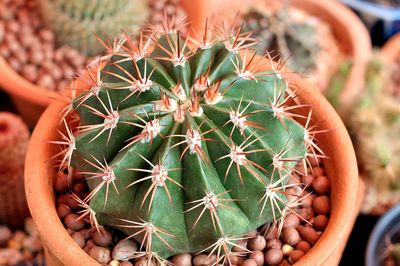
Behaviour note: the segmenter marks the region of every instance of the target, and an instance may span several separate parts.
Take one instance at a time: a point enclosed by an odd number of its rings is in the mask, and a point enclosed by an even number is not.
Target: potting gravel
[[[314,162],[312,169],[308,169],[308,174],[289,181],[297,185],[286,190],[288,200],[294,200],[302,197],[300,206],[286,215],[280,235],[277,225],[269,224],[261,227],[248,234],[246,240],[239,240],[238,245],[251,251],[246,257],[231,257],[232,264],[247,266],[276,265],[289,265],[293,264],[303,257],[316,243],[327,226],[329,221],[330,207],[330,181],[325,175],[325,170]],[[134,258],[140,245],[132,239],[125,240],[126,236],[114,229],[107,227],[100,227],[100,232],[90,228],[90,221],[88,216],[80,217],[79,211],[82,210],[72,195],[75,195],[82,199],[88,195],[88,188],[82,175],[76,172],[73,176],[70,183],[65,173],[59,172],[54,179],[54,188],[57,194],[57,211],[59,216],[73,240],[93,258],[100,263],[115,266],[126,266],[133,265],[138,266],[147,265],[147,260],[143,258]],[[216,255],[200,254],[191,254],[185,253],[171,257],[171,262],[179,266],[196,266],[213,264],[217,259]],[[233,251],[244,251],[240,248],[234,247]],[[149,265],[156,265],[152,261]]]
[[[57,47],[55,43],[55,37],[52,31],[45,27],[36,8],[37,4],[35,0],[0,0],[0,56],[6,60],[10,67],[27,80],[43,88],[53,91],[60,91],[64,89],[75,74],[79,74],[90,61],[90,60],[73,48],[66,46]],[[182,21],[186,16],[184,9],[180,5],[180,0],[149,0],[149,6],[151,9],[151,14],[149,18],[149,23],[159,26],[162,24],[165,14],[169,17],[174,17],[176,22]]]
[[[24,225],[24,230],[11,231],[7,226],[0,225],[0,266],[40,266],[45,265],[42,245],[39,236],[38,232],[33,222],[32,218],[26,218]]]

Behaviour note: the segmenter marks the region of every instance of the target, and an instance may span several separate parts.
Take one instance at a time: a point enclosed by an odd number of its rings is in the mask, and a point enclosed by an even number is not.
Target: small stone
[[[293,264],[295,263],[303,257],[305,253],[303,251],[299,250],[292,250],[294,251],[290,252],[289,257],[289,262]]]
[[[248,260],[244,260],[244,262],[240,265],[245,266],[257,266],[257,263],[252,259],[246,259]]]
[[[81,230],[84,226],[85,225],[81,218],[79,219],[78,220],[79,216],[73,213],[69,213],[64,219],[64,223],[67,227],[76,231],[77,230]]]
[[[316,230],[321,231],[325,230],[326,226],[327,227],[329,220],[327,217],[327,216],[320,214],[321,215],[317,215],[314,219],[314,223],[313,223]]]
[[[58,216],[62,219],[67,215],[70,213],[71,213],[71,208],[66,204],[65,204],[62,203],[57,206],[57,212]]]
[[[327,194],[330,190],[330,183],[329,179],[325,176],[322,175],[320,176],[315,177],[312,183],[312,186],[315,192],[320,195]]]
[[[117,260],[113,260],[108,264],[111,266],[120,266],[120,262]]]
[[[217,256],[213,254],[209,256],[205,254],[198,254],[200,255],[196,255],[193,259],[193,264],[196,266],[206,265],[210,265],[216,262]]]
[[[120,266],[133,266],[133,264],[131,262],[127,261],[122,261],[120,264]]]
[[[192,256],[188,253],[184,253],[182,254],[176,255],[172,257],[172,263],[176,266],[191,266],[192,264]]]
[[[41,75],[40,75],[37,81],[37,85],[46,89],[50,90],[54,90],[55,86],[55,84],[53,78],[48,74],[43,74]]]
[[[294,248],[291,246],[287,244],[283,245],[281,249],[284,256],[290,255],[289,254]]]
[[[285,218],[284,220],[283,227],[284,228],[292,227],[295,228],[300,224],[300,221],[297,215],[293,214],[294,213],[289,213]]]
[[[89,255],[98,262],[102,264],[107,264],[111,259],[110,249],[102,247],[95,246],[91,248],[89,252]]]
[[[274,266],[274,265],[278,265],[282,260],[283,258],[283,254],[281,250],[279,249],[269,249],[264,255],[265,262],[269,265]]]
[[[285,244],[290,244],[288,245],[294,246],[301,240],[298,232],[295,228],[291,227],[290,227],[283,229],[282,234],[282,238]]]
[[[102,227],[99,227],[99,230],[96,230],[93,235],[93,240],[97,245],[105,247],[109,246],[111,243],[112,238],[111,233]]]
[[[77,243],[80,248],[84,248],[86,243],[85,238],[82,234],[81,232],[74,232],[71,236],[73,240]]]
[[[311,227],[304,227],[299,230],[300,236],[301,236],[303,240],[307,241],[310,245],[313,245],[318,241],[319,237],[319,236],[315,230]]]
[[[41,251],[43,248],[40,238],[37,236],[31,236],[29,237],[24,239],[23,241],[23,245],[24,249],[28,250],[33,253]]]
[[[325,214],[329,213],[330,208],[330,204],[329,199],[328,197],[324,195],[325,196],[320,196],[315,198],[313,201],[313,208],[316,213],[321,214]]]
[[[303,241],[301,241],[297,244],[295,248],[296,250],[300,250],[306,253],[307,252],[311,249],[311,247],[309,243],[305,241],[301,240]]]
[[[255,237],[250,239],[248,242],[248,248],[251,250],[263,250],[266,246],[266,241],[264,237],[260,235],[259,235]]]
[[[67,191],[68,191],[70,181],[68,175],[65,173],[61,171],[57,173],[54,179],[54,185],[53,185],[56,192],[63,193]]]
[[[144,258],[143,258],[139,260],[135,263],[135,266],[156,266],[156,262],[155,264],[154,261],[149,262],[148,259]]]
[[[313,167],[312,171],[315,177],[316,176],[320,176],[324,174],[324,169],[321,167],[315,166],[317,167]]]
[[[4,249],[0,249],[0,265],[16,265],[22,261],[23,259],[22,253],[18,251],[19,250],[8,248]]]
[[[278,239],[271,239],[267,241],[266,245],[266,249],[281,249],[282,245],[282,242]]]
[[[0,226],[0,246],[4,245],[11,239],[13,235],[11,230],[8,227],[4,226]]]
[[[301,177],[301,181],[304,185],[308,187],[309,186],[311,185],[314,179],[314,176],[310,174],[306,175],[304,175]]]
[[[31,217],[27,217],[29,218],[26,218],[24,224],[24,228],[25,232],[26,232],[31,236],[39,236],[39,233],[35,224],[32,218]]]
[[[38,76],[38,72],[36,66],[29,64],[27,64],[22,67],[21,73],[27,80],[31,82],[35,82],[36,81]]]
[[[128,239],[129,240],[123,240],[119,241],[117,245],[114,248],[112,252],[112,257],[114,260],[125,261],[131,259],[135,253],[138,249],[138,246],[136,242],[132,240]]]
[[[262,266],[264,263],[264,255],[262,251],[256,250],[254,252],[253,250],[249,257],[251,259],[255,261],[258,266]]]

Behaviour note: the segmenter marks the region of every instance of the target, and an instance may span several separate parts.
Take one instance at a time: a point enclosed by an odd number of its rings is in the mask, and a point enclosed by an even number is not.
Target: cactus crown
[[[131,32],[137,32],[148,16],[148,9],[147,2],[143,0],[131,1],[133,0],[65,0],[39,0],[39,5],[40,13],[47,25],[56,33],[57,41],[60,45],[68,45],[89,56],[95,55],[101,52],[103,48],[97,40],[96,35],[105,40],[113,38],[121,29]]]
[[[276,51],[280,57],[288,61],[288,67],[305,73],[310,73],[316,68],[316,57],[320,49],[318,41],[316,37],[316,29],[313,21],[301,21],[295,18],[293,14],[289,13],[291,9],[286,5],[274,11],[268,11],[260,7],[252,7],[248,12],[243,15],[243,19],[245,22],[245,30],[254,32],[254,35],[259,41],[256,48],[260,51]]]
[[[225,260],[238,239],[263,224],[279,221],[298,204],[300,199],[290,200],[286,197],[286,189],[294,186],[287,181],[299,171],[295,166],[300,161],[307,162],[307,156],[322,156],[321,150],[314,143],[315,131],[309,127],[311,112],[305,117],[296,113],[296,109],[309,107],[294,103],[294,92],[290,87],[286,75],[276,63],[277,68],[267,71],[262,68],[271,57],[260,57],[250,50],[253,41],[248,33],[241,33],[240,27],[228,27],[207,21],[203,36],[200,40],[181,36],[179,29],[166,26],[162,32],[154,32],[149,35],[142,34],[137,42],[125,36],[120,42],[119,48],[112,51],[104,69],[98,71],[85,80],[91,88],[74,99],[66,109],[79,115],[80,125],[74,130],[65,122],[66,131],[58,143],[63,145],[62,167],[78,170],[85,175],[91,192],[80,204],[85,207],[95,226],[99,224],[111,226],[122,231],[142,244],[140,254],[159,259],[183,252],[218,251],[218,262]],[[304,119],[305,127],[294,119]]]

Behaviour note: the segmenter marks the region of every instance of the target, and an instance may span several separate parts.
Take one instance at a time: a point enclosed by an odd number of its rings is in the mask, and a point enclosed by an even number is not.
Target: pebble
[[[71,236],[73,240],[77,243],[80,248],[84,248],[86,243],[85,238],[82,234],[83,233],[78,232],[74,232]]]
[[[321,176],[323,175],[315,177],[312,183],[312,186],[316,193],[321,195],[326,194],[330,191],[330,183],[329,179],[325,176]]]
[[[198,254],[200,255],[196,255],[193,259],[193,263],[195,266],[206,265],[210,265],[214,263],[215,263],[216,259],[217,259],[216,255],[212,254],[213,255],[209,256],[205,254]]]
[[[7,243],[13,236],[12,231],[6,226],[0,226],[0,246],[7,244]]]
[[[255,237],[250,239],[248,242],[248,248],[251,250],[263,250],[266,246],[266,239],[260,235],[259,235]]]
[[[133,257],[134,253],[138,250],[138,246],[136,242],[132,240],[128,239],[129,240],[122,240],[117,243],[117,244],[114,248],[112,254],[112,258],[115,260],[124,261],[128,260]],[[174,257],[181,256],[179,261],[186,261],[182,259],[188,257],[185,254],[181,254]],[[190,257],[191,262],[191,258],[190,254],[186,254]],[[187,264],[183,264],[181,265],[185,265]]]
[[[299,250],[294,250],[290,252],[289,257],[289,262],[293,264],[297,262],[302,257],[303,257],[305,253],[303,251]]]
[[[89,255],[98,262],[103,264],[107,264],[111,259],[110,249],[102,247],[95,246],[91,248],[89,252]]]
[[[330,206],[329,199],[327,196],[323,195],[323,196],[316,197],[313,201],[313,207],[314,211],[318,214],[325,214],[325,215],[329,212]]]
[[[291,245],[287,244],[284,244],[281,249],[284,256],[285,256],[289,255],[292,250],[294,249]]]
[[[308,242],[301,240],[303,241],[301,241],[297,244],[295,248],[296,250],[300,250],[304,252],[308,252],[311,248],[310,244]]]
[[[249,257],[251,259],[255,261],[258,266],[260,266],[264,265],[264,253],[262,251],[256,250],[254,252],[253,250]]]
[[[319,236],[315,230],[311,227],[303,227],[299,232],[302,239],[306,241],[312,245],[314,245],[317,241],[319,238]]]
[[[112,238],[111,233],[102,227],[99,227],[99,230],[96,230],[93,235],[93,240],[95,244],[99,246],[106,247],[110,245],[111,243]]]
[[[256,260],[255,262],[253,259],[246,259],[248,260],[244,260],[244,262],[240,265],[245,266],[257,266]]]
[[[269,265],[274,266],[272,265],[277,265],[281,262],[283,258],[283,254],[281,250],[279,249],[271,249],[267,251],[264,256],[265,262]]]
[[[316,230],[321,231],[325,230],[326,226],[327,227],[329,220],[327,216],[320,214],[321,215],[317,215],[314,219],[314,226]]]
[[[300,220],[299,220],[298,216],[292,213],[289,213],[285,218],[284,222],[283,227],[284,228],[292,227],[295,228],[300,224]]]
[[[282,230],[282,238],[284,242],[284,243],[289,245],[294,246],[301,240],[298,232],[295,228],[291,227],[289,227]]]
[[[79,216],[73,213],[69,213],[64,219],[64,224],[69,228],[73,230],[78,230],[82,229],[85,225],[82,219],[78,219],[79,217]]]
[[[278,239],[271,239],[266,242],[266,249],[281,249],[282,245],[282,242]]]

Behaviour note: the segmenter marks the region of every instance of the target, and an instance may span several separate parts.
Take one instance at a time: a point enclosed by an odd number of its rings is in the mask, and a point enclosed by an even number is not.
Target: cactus
[[[11,113],[4,112],[0,112],[0,180],[1,184],[0,189],[0,224],[4,223],[14,228],[18,228],[22,225],[24,220],[29,214],[25,196],[24,184],[23,180],[24,176],[24,167],[25,155],[29,139],[29,130],[20,117]]]
[[[25,155],[29,139],[29,130],[20,117],[11,113],[4,112],[0,112],[0,172],[8,169],[23,168],[24,163],[25,159]]]
[[[294,103],[294,94],[279,63],[273,70],[266,71],[262,67],[271,56],[259,57],[251,50],[252,39],[249,33],[241,33],[240,28],[231,28],[207,21],[202,39],[182,38],[179,29],[166,27],[164,31],[145,35],[134,41],[125,35],[116,48],[110,50],[109,61],[105,67],[83,79],[90,89],[74,99],[67,109],[79,114],[80,125],[75,129],[64,120],[65,129],[61,134],[62,140],[54,142],[62,145],[61,167],[84,173],[91,192],[79,204],[85,208],[84,215],[89,215],[94,226],[107,225],[122,231],[142,244],[139,254],[160,260],[179,253],[208,251],[219,253],[218,262],[229,260],[232,247],[249,232],[266,223],[283,221],[283,217],[299,204],[300,198],[288,200],[285,190],[295,185],[286,182],[300,171],[296,166],[298,162],[308,162],[308,156],[324,156],[314,142],[316,131],[309,126],[311,115],[297,114],[296,109],[310,110],[308,106]],[[305,127],[295,120],[304,119]]]
[[[317,55],[320,49],[317,37],[315,24],[307,21],[297,21],[290,12],[290,8],[286,5],[274,11],[268,11],[263,8],[257,7],[252,7],[247,13],[243,14],[244,26],[245,30],[254,31],[254,36],[259,42],[256,48],[261,52],[274,50],[282,58],[288,61],[288,67],[305,73],[311,73],[316,67],[317,59]]]
[[[366,87],[364,93],[358,100],[345,121],[354,140],[357,154],[361,169],[367,178],[369,186],[369,192],[364,203],[363,210],[369,212],[379,204],[391,205],[395,202],[400,200],[398,192],[400,188],[399,182],[400,170],[400,144],[398,137],[400,130],[400,102],[399,98],[394,97],[387,91],[388,87],[389,76],[383,63],[376,57],[371,60],[368,66],[365,78],[366,82]]]
[[[111,39],[122,30],[134,33],[138,31],[141,26],[146,20],[148,16],[148,9],[147,2],[143,0],[115,0],[111,1],[107,0],[39,0],[38,5],[40,13],[47,26],[51,28],[56,33],[58,45],[68,45],[89,56],[95,55],[102,51],[103,47],[97,39],[96,35],[104,40]]]

